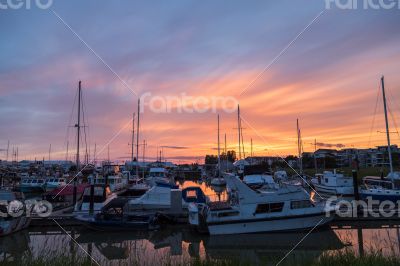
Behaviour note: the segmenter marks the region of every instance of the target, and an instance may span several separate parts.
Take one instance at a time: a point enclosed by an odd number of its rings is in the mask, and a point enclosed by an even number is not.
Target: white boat
[[[168,170],[162,167],[152,167],[154,168],[150,168],[148,176],[146,179],[147,183],[148,183],[152,186],[156,185],[156,183],[167,183],[171,182],[170,178],[168,176]]]
[[[188,187],[181,190],[176,186],[161,185],[157,185],[149,189],[145,194],[138,198],[130,200],[127,205],[128,211],[132,212],[143,211],[150,211],[155,212],[160,211],[164,213],[172,213],[181,212],[177,214],[186,212],[187,214],[188,205],[193,202],[200,203],[205,203],[209,200],[204,194],[200,187]]]
[[[112,193],[109,186],[99,185],[94,185],[93,208],[93,213],[96,213],[100,212],[102,207],[103,207],[116,197],[118,196],[114,193]],[[76,215],[89,214],[90,210],[91,192],[91,186],[87,187],[86,187],[83,193],[81,202],[76,203],[74,210],[74,214]]]
[[[330,197],[335,196],[339,198],[351,199],[354,197],[354,193],[353,178],[336,172],[335,170],[334,172],[328,171],[324,171],[323,174],[316,174],[315,178],[311,179],[311,183],[316,191],[322,196]]]
[[[127,187],[128,183],[127,179],[121,174],[117,173],[119,174],[113,174],[108,176],[107,179],[107,184],[109,185],[111,192],[117,192],[122,190]],[[105,185],[106,181],[106,179],[103,175],[96,173],[97,174],[93,174],[89,175],[88,180],[90,184],[99,185]]]
[[[317,204],[311,201],[309,196],[301,187],[293,186],[281,186],[275,190],[261,191],[252,190],[237,177],[231,174],[226,174],[225,178],[230,189],[230,201],[225,203],[190,204],[189,209],[189,221],[191,225],[200,229],[206,229],[212,235],[234,234],[294,230],[301,230],[321,226],[329,222],[333,219],[333,215],[327,216],[327,212],[333,212],[335,207],[328,207],[324,202]]]
[[[126,178],[121,174],[115,174],[107,177],[108,183],[112,192],[115,192],[120,191],[126,188],[128,184],[128,179]]]
[[[46,185],[45,187],[47,192],[51,191],[57,188],[62,187],[66,185],[67,185],[66,179],[64,177],[60,178],[52,177],[48,177],[46,180]]]
[[[381,178],[382,177],[367,176],[363,178],[363,183],[359,190],[361,199],[366,200],[370,199],[381,202],[387,200],[396,203],[400,200],[400,172],[391,172],[387,177]]]

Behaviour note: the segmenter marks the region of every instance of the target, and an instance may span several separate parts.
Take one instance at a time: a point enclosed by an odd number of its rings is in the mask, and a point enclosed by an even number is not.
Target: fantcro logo
[[[358,9],[376,9],[374,10],[383,9],[393,9],[395,8],[400,9],[400,0],[325,0],[325,8],[327,9],[331,9],[334,7],[341,9],[353,10]]]
[[[5,200],[1,201],[0,199],[0,217],[6,218],[8,217],[12,217],[16,218],[25,215],[23,216],[29,217],[34,214],[40,217],[47,217],[51,215],[53,208],[51,203],[47,201],[43,200],[25,200],[24,203],[18,200],[14,200],[9,202]]]
[[[36,7],[40,9],[47,9],[51,7],[53,3],[53,0],[0,0],[0,10],[3,9],[3,10],[12,9],[14,10],[19,9],[26,9],[28,10],[34,7]]]
[[[143,113],[146,106],[151,112],[158,113],[170,113],[174,112],[179,113],[202,113],[211,112],[215,113],[220,110],[227,113],[231,113],[236,111],[236,108],[239,102],[232,96],[191,96],[183,93],[178,96],[160,96],[156,95],[154,96],[149,92],[143,94],[140,98],[141,106],[140,112]]]

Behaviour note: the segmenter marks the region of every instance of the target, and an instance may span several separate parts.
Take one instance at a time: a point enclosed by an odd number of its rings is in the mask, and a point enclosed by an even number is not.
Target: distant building
[[[336,167],[340,168],[349,167],[355,168],[376,167],[384,167],[389,165],[388,153],[387,146],[378,146],[375,148],[362,149],[352,148],[348,148],[340,150],[330,149],[319,149],[314,153],[303,153],[303,157],[306,156],[311,156],[315,157],[319,165],[322,163],[325,164],[326,159],[335,160],[336,164]],[[392,156],[394,164],[398,163],[399,159],[400,150],[397,145],[391,145]]]
[[[282,159],[280,157],[266,156],[254,156],[250,157],[250,156],[245,159],[249,164],[257,165],[258,164],[267,164],[276,162]]]

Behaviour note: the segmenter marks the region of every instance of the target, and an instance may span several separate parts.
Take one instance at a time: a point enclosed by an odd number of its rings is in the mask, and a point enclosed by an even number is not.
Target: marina
[[[228,1],[103,1],[0,0],[1,23],[0,64],[0,265],[47,266],[125,265],[156,266],[265,266],[396,266],[400,264],[400,76],[400,36],[398,31],[400,6],[396,1],[321,0],[313,1],[232,0]]]
[[[172,225],[154,230],[134,230],[119,232],[110,231],[106,234],[102,231],[93,230],[76,225],[64,225],[64,232],[53,220],[53,224],[34,224],[29,228],[0,239],[1,262],[22,262],[28,258],[39,258],[43,256],[69,254],[72,260],[81,261],[90,255],[83,252],[68,235],[70,235],[102,265],[129,265],[143,260],[151,266],[158,261],[165,263],[188,263],[199,259],[224,260],[237,260],[254,265],[274,265],[304,236],[306,232],[286,232],[247,234],[245,238],[241,235],[215,235],[199,234],[186,225]],[[295,252],[290,255],[288,262],[298,264],[312,260],[328,252],[342,252],[347,249],[360,254],[381,250],[387,255],[400,255],[398,247],[400,236],[400,222],[372,221],[362,223],[358,221],[346,222],[337,221],[332,223],[329,227],[314,231],[297,247]],[[217,199],[218,195],[212,188],[204,183],[200,184],[192,181],[183,182],[182,187],[200,186],[211,197]],[[221,198],[227,192],[221,192]],[[42,254],[44,249],[49,254]]]

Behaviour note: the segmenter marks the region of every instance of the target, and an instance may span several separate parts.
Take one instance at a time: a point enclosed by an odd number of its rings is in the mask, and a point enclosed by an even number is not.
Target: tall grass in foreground
[[[395,256],[386,256],[379,252],[375,252],[362,256],[357,255],[352,251],[347,250],[333,253],[326,253],[315,259],[309,259],[297,260],[293,258],[289,258],[281,262],[280,265],[319,266],[345,266],[349,265],[354,266],[394,266],[400,265],[400,258]],[[56,257],[45,257],[33,258],[30,256],[24,257],[19,260],[10,262],[1,262],[2,265],[50,266],[61,266],[68,265],[75,266],[98,265],[94,262],[85,257],[62,256],[64,255]],[[208,259],[204,260],[196,258],[178,260],[173,261],[173,260],[167,258],[163,258],[154,265],[175,266],[187,265],[196,266],[232,266],[241,265],[239,266],[255,265],[253,261],[248,263],[241,261]],[[100,265],[151,265],[147,262],[131,261],[109,261],[100,263]],[[266,261],[260,261],[257,265],[275,265],[279,262],[279,258]]]

